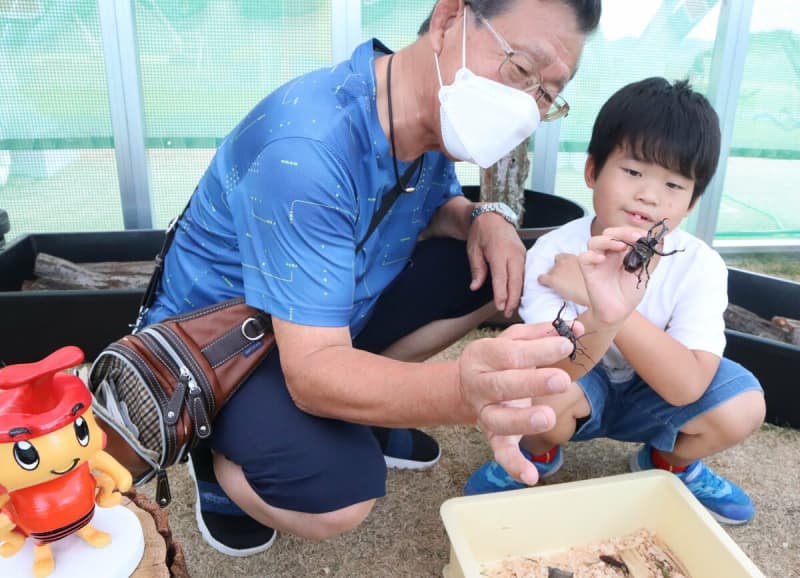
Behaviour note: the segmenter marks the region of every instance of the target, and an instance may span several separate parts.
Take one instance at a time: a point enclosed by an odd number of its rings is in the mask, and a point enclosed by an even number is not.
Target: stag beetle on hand
[[[670,256],[685,249],[678,249],[667,253],[663,253],[657,250],[657,246],[670,229],[666,224],[666,219],[662,219],[651,227],[648,231],[646,236],[640,238],[633,244],[620,239],[615,239],[627,245],[631,248],[625,256],[623,260],[623,266],[626,271],[633,273],[638,272],[637,279],[637,289],[641,282],[643,273],[646,275],[645,284],[646,288],[650,278],[649,267],[650,263],[654,255],[665,256]],[[657,232],[656,227],[661,227]]]
[[[577,354],[580,353],[594,363],[590,356],[588,354],[578,343],[580,338],[576,336],[572,329],[572,325],[569,324],[560,316],[568,304],[564,301],[555,318],[552,323],[552,324],[559,336],[569,339],[573,346],[573,349],[569,356],[570,361],[576,362]],[[585,368],[579,361],[578,364]]]

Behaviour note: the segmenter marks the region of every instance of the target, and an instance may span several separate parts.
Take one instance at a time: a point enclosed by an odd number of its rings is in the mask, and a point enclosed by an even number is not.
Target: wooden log
[[[169,526],[167,513],[148,497],[134,490],[123,494],[130,502],[126,504],[140,518],[145,535],[145,555],[131,578],[159,578],[163,577],[182,578],[190,578],[182,548],[177,540],[173,536]]]
[[[774,326],[783,331],[786,336],[786,341],[794,345],[800,345],[800,320],[798,320],[780,316],[773,316],[771,321]]]
[[[131,578],[170,578],[170,573],[166,563],[167,555],[167,548],[163,536],[159,534],[154,520],[150,513],[139,507],[127,497],[123,497],[122,505],[132,511],[137,517],[141,525],[145,543],[143,555]]]
[[[34,291],[54,289],[58,289],[58,287],[54,287],[46,282],[46,280],[24,280],[21,286],[21,291]]]
[[[85,268],[96,273],[114,276],[143,276],[149,278],[152,274],[155,264],[153,260],[147,261],[108,261],[92,263],[81,263],[80,265]]]
[[[528,148],[529,138],[526,139],[495,164],[488,168],[480,170],[480,198],[481,202],[494,201],[507,203],[518,216],[518,225],[523,224],[523,215],[525,208],[525,185],[529,171],[530,163],[528,156]]]
[[[142,267],[133,268],[134,273],[126,272],[123,267],[120,273],[102,273],[85,266],[45,253],[39,253],[36,258],[34,269],[37,285],[34,289],[78,289],[93,290],[123,288],[145,288],[151,274],[147,273],[142,274]],[[112,270],[114,266],[109,266],[105,270]]]
[[[772,324],[772,322],[761,317],[743,307],[733,304],[729,304],[724,314],[725,326],[730,329],[782,342],[788,342],[786,332]]]
[[[105,275],[94,273],[70,261],[44,253],[39,253],[36,258],[34,269],[34,273],[38,279],[47,279],[47,282],[64,289],[99,289],[108,288],[108,283]]]

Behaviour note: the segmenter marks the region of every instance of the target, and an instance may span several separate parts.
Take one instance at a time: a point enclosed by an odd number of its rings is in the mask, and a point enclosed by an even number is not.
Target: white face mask
[[[465,11],[462,44],[462,67],[457,72],[453,83],[447,86],[443,85],[437,53],[434,53],[440,88],[439,92],[442,138],[444,146],[449,154],[457,159],[474,163],[485,169],[494,164],[534,132],[540,121],[540,113],[535,99],[525,92],[475,74],[468,69],[465,62],[466,36],[466,15]]]

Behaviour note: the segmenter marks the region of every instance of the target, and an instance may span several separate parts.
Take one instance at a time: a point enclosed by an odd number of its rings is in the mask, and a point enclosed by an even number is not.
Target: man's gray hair
[[[580,31],[584,34],[590,34],[597,28],[601,14],[601,0],[546,0],[550,1],[558,1],[568,5],[574,11]],[[488,19],[511,10],[516,3],[524,0],[465,0],[465,4],[469,4],[475,12]],[[419,28],[418,35],[423,35],[429,30],[431,15],[429,15]]]

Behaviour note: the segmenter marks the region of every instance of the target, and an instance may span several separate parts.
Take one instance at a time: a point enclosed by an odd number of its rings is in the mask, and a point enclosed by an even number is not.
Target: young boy
[[[723,313],[727,305],[727,269],[721,257],[701,241],[678,228],[709,183],[718,163],[720,136],[717,116],[707,100],[684,81],[671,84],[662,78],[651,78],[622,87],[602,108],[594,126],[585,167],[585,181],[592,190],[595,216],[575,220],[539,239],[527,254],[524,292],[519,314],[527,322],[553,320],[566,302],[562,315],[569,325],[571,315],[582,321],[591,309],[587,291],[574,257],[585,249],[588,240],[609,227],[634,226],[657,234],[661,220],[670,228],[655,248],[666,256],[655,254],[640,278],[645,297],[618,330],[610,347],[592,341],[591,327],[586,322],[586,336],[578,341],[575,358],[568,370],[576,381],[566,393],[533,402],[551,404],[556,413],[557,425],[545,434],[521,439],[523,455],[533,462],[541,479],[555,473],[564,462],[560,443],[604,437],[645,444],[631,457],[631,470],[661,468],[674,472],[720,523],[742,524],[754,517],[753,503],[741,489],[706,466],[701,459],[742,442],[761,426],[765,412],[763,391],[752,373],[722,356],[725,345]],[[525,487],[493,461],[480,467],[466,482],[466,495]]]

